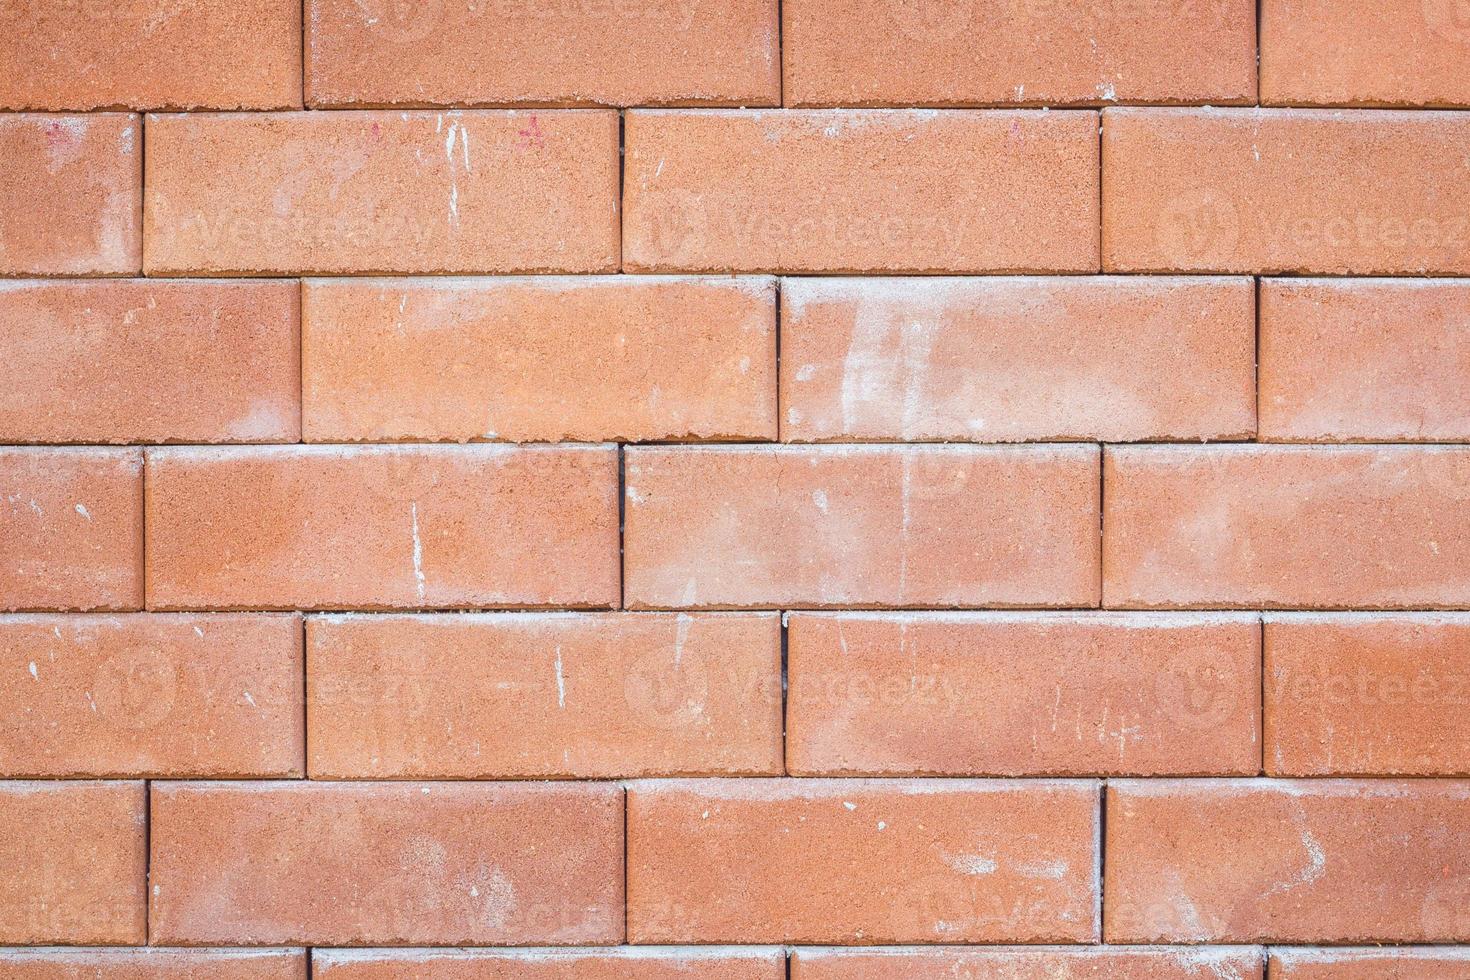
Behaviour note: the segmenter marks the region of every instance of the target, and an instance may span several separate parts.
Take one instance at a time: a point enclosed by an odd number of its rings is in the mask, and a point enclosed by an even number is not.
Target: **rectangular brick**
[[[147,791],[143,782],[42,782],[0,782],[0,887],[0,943],[15,945],[85,945],[142,944],[147,940],[145,915]]]
[[[115,949],[15,949],[0,951],[0,980],[194,980],[205,977],[215,980],[307,980],[307,953],[298,949],[208,949],[119,948]]]
[[[1012,782],[859,780],[697,780],[635,783],[628,790],[628,935],[630,943],[714,943],[1087,942],[1097,936],[1098,786],[1091,782]]]
[[[313,952],[313,976],[325,980],[536,980],[754,980],[786,980],[784,950],[763,948],[702,948],[640,949],[633,946],[591,950],[557,949],[524,950],[317,950]]]
[[[301,621],[298,616],[132,614],[123,616],[31,615],[0,617],[0,650],[29,676],[11,670],[0,688],[0,715],[9,719],[0,729],[0,775],[47,777],[105,776],[300,776],[304,770]]]
[[[0,114],[0,158],[7,163],[0,171],[0,276],[57,276],[137,274],[141,267],[142,160],[140,117],[127,114],[59,115],[33,114]],[[8,77],[18,73],[7,70],[0,75]]]
[[[310,767],[313,778],[449,778],[542,777],[595,778],[648,775],[777,774],[782,772],[781,647],[779,622],[774,614],[685,615],[608,613],[393,617],[365,616],[312,617],[308,626]]]
[[[1463,148],[1470,139],[1470,115],[1432,112],[1241,109],[1107,109],[1103,115],[1102,264],[1107,271],[1451,275],[1470,274],[1470,181],[1444,178],[1464,171]]]
[[[149,598],[150,608],[206,608],[339,609],[532,606],[606,607],[616,605],[619,591],[617,457],[613,447],[314,447],[162,449],[149,452],[147,514]]]
[[[0,108],[49,110],[142,109],[279,109],[301,106],[301,7],[295,0],[232,0],[228,2],[180,3],[176,0],[126,0],[117,3],[86,0],[8,0],[0,9],[0,64],[25,67],[0,75]]]
[[[1256,775],[1260,765],[1260,627],[1255,616],[1140,614],[943,614],[903,613],[831,615],[792,613],[789,620],[788,765],[794,775]]]
[[[1470,44],[1470,21],[1453,0],[1263,0],[1260,7],[1260,86],[1263,105],[1470,106],[1470,74],[1467,70],[1466,46]]]
[[[1102,277],[923,279],[792,278],[782,283],[782,438],[791,441],[911,440],[962,441],[1214,439],[1250,437],[1255,431],[1255,328],[1253,284],[1244,279]]]
[[[777,0],[642,0],[638,2],[551,3],[501,0],[483,3],[362,4],[355,0],[308,0],[307,97],[312,106],[443,105],[672,105],[773,106],[781,104]]]
[[[1296,776],[1349,775],[1470,775],[1470,615],[1304,615],[1271,616],[1264,625],[1267,770],[1272,774]]]
[[[612,111],[578,110],[526,113],[487,110],[466,112],[391,112],[155,115],[147,118],[147,210],[144,229],[145,265],[150,275],[203,274],[207,275],[484,272],[614,272],[619,264],[618,116]]]
[[[1235,947],[1161,949],[1132,948],[1034,949],[793,949],[790,980],[898,980],[920,977],[1004,978],[1008,980],[1056,980],[1083,976],[1092,980],[1262,980],[1263,956],[1259,950]]]
[[[941,606],[1088,606],[1098,601],[1098,452],[1096,447],[760,447],[631,448],[626,452],[625,597],[629,608]]]
[[[1470,974],[1470,950],[1459,948],[1329,949],[1279,948],[1270,951],[1270,976],[1279,980],[1383,980],[1390,977],[1394,980],[1461,980]]]
[[[1470,509],[1465,506],[1470,479],[1470,450],[1453,447],[1177,447],[1110,447],[1104,456],[1103,595],[1107,607],[1350,608],[1445,608],[1470,603]]]
[[[939,112],[919,110],[659,111],[629,111],[625,128],[625,269],[629,271],[918,272],[1080,272],[1098,270],[1098,120],[1095,112]]]
[[[1470,441],[1470,304],[1470,283],[1454,280],[1281,280],[1263,280],[1260,292],[1260,432],[1263,439],[1290,441]]]
[[[0,449],[0,606],[4,611],[63,609],[137,610],[143,604],[143,459],[139,450],[40,447]]]
[[[296,781],[271,783],[156,783],[153,787],[150,879],[151,941],[158,944],[317,945],[486,945],[619,943],[623,935],[623,792],[617,786],[601,784],[414,783],[334,784]]]
[[[0,284],[0,333],[6,337],[4,359],[0,361],[0,440],[17,443],[96,442],[134,443],[298,441],[300,432],[299,294],[296,282],[191,282],[136,279],[51,283],[41,281]]]
[[[1257,942],[1316,943],[1464,941],[1470,922],[1463,913],[1470,899],[1470,795],[1465,784],[1447,781],[1114,781],[1107,792],[1106,942]]]
[[[771,279],[640,278],[619,276],[474,280],[321,280],[307,282],[304,295],[305,429],[308,441],[400,440],[641,441],[684,439],[774,439],[776,435],[776,289]]]
[[[787,0],[784,6],[785,93],[787,105],[1097,105],[1114,102],[1239,104],[1255,101],[1255,6],[1247,0],[1210,0],[1206,2],[1135,2],[1119,0],[1082,4],[1053,0],[1027,0],[896,3],[889,0]]]

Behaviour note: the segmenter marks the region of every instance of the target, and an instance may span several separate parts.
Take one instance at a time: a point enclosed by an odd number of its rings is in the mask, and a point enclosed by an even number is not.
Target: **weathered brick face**
[[[0,980],[1466,980],[1470,975],[1470,6],[1447,0],[0,0]]]

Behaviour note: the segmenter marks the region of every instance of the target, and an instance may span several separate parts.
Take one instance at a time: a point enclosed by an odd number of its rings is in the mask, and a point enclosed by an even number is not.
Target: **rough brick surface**
[[[17,443],[103,442],[115,443],[296,441],[300,433],[299,288],[292,282],[249,282],[205,283],[132,279],[62,283],[20,282],[0,287],[0,332],[7,338],[0,366],[0,439]]]
[[[618,118],[607,111],[576,110],[559,112],[412,112],[153,115],[147,121],[147,208],[144,227],[146,269],[150,275],[288,273],[613,271],[618,265]]]
[[[149,452],[147,501],[149,602],[151,608],[337,608],[615,605],[618,597],[616,452],[610,447],[513,448],[515,447],[284,447],[268,449],[162,449]]]
[[[339,945],[484,945],[616,943],[622,939],[622,790],[611,785],[454,784],[335,784],[278,782],[270,783],[157,783],[152,788],[150,939],[156,944]]]
[[[1463,949],[1283,949],[1273,949],[1270,958],[1270,976],[1284,980],[1381,980],[1387,976],[1397,980],[1457,980],[1470,970],[1470,951]]]
[[[53,448],[0,449],[0,591],[0,607],[5,610],[90,609],[126,610],[140,608],[143,601],[142,452],[127,449]]]
[[[1470,882],[1470,796],[1463,782],[1332,781],[1195,781],[1113,782],[1108,789],[1105,935],[1107,942],[1441,942],[1467,940],[1465,909]]]
[[[1097,270],[1098,154],[1095,113],[865,111],[647,111],[630,111],[626,117],[624,264],[628,271],[924,272],[1091,271]]]
[[[791,959],[791,980],[898,980],[915,976],[1003,977],[1007,980],[1053,980],[1057,978],[1083,977],[1099,980],[1261,980],[1263,957],[1258,951],[1246,949],[1028,949],[985,950],[952,948],[939,950],[892,949],[878,950],[795,950]]]
[[[1259,768],[1259,625],[1255,617],[1130,614],[1079,617],[1071,614],[791,614],[789,631],[788,764],[792,774],[945,775],[1256,774]]]
[[[612,3],[363,3],[356,0],[308,0],[307,98],[315,106],[426,105],[776,105],[780,104],[777,0],[647,0]]]
[[[626,452],[625,601],[630,608],[666,607],[1065,606],[1097,604],[1098,453],[1095,447],[1067,446],[1023,450],[991,447],[887,447],[637,448]]]
[[[1001,442],[1046,439],[1131,440],[1242,438],[1255,432],[1255,399],[1253,285],[1244,279],[1070,277],[998,279],[786,279],[782,285],[782,438],[789,441],[918,440]]]
[[[1352,274],[1470,274],[1470,181],[1441,179],[1464,171],[1463,147],[1470,136],[1470,115],[1455,113],[1245,109],[1110,109],[1103,112],[1102,247],[1104,268],[1110,271],[1187,271]]]
[[[0,868],[0,941],[8,945],[82,945],[143,944],[146,936],[145,895],[147,791],[142,782],[0,782]]]
[[[377,951],[318,950],[313,953],[313,976],[329,980],[400,980],[409,976],[421,980],[628,980],[635,977],[639,980],[785,980],[785,956],[780,950],[686,947],[675,949],[532,950],[528,951],[487,950]]]
[[[139,117],[126,114],[68,115],[0,114],[0,157],[6,161],[0,172],[0,276],[51,275],[116,275],[138,272],[141,264],[142,135]]]
[[[304,428],[307,441],[477,440],[558,441],[705,439],[773,439],[776,432],[776,286],[771,279],[632,278],[622,276],[507,280],[317,280],[306,284],[304,298]]]
[[[314,778],[378,778],[611,777],[647,775],[781,774],[781,668],[779,623],[775,614],[533,615],[515,614],[465,617],[314,617],[308,625],[311,773]]]
[[[139,948],[73,950],[53,949],[26,950],[13,949],[0,952],[0,977],[4,980],[191,980],[204,976],[219,980],[307,980],[307,953],[298,949],[214,949],[206,950]]]
[[[785,92],[787,105],[1098,105],[1116,102],[1232,104],[1255,101],[1255,6],[1246,0],[1193,3],[1102,2],[1078,5],[1047,0],[908,0],[786,0],[784,11]]]

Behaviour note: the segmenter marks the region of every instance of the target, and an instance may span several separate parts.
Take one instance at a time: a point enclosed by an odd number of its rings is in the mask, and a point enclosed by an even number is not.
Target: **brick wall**
[[[905,980],[918,977],[1133,980],[1466,980],[1470,975],[1470,144],[1470,9],[1449,0],[0,0],[0,948],[3,980]]]

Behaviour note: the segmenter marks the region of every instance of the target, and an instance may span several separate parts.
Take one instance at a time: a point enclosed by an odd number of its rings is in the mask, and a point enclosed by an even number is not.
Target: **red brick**
[[[265,950],[121,948],[74,950],[48,949],[14,949],[0,952],[0,980],[194,980],[204,976],[216,980],[307,980],[307,956],[302,950],[284,949]]]
[[[614,785],[453,783],[331,784],[296,781],[269,783],[161,783],[153,784],[150,941],[160,944],[323,945],[482,945],[618,943],[623,937],[622,791]]]
[[[7,163],[0,171],[0,275],[111,275],[137,273],[141,266],[142,154],[137,150],[141,138],[139,117],[125,114],[101,114],[78,116],[0,114],[0,157]]]
[[[1266,707],[1265,722],[1268,772],[1279,775],[1470,775],[1470,615],[1304,615],[1269,618],[1265,625]]]
[[[1260,763],[1260,628],[1255,617],[1134,614],[867,614],[823,615],[792,613],[789,626],[788,765],[792,774],[928,775],[1257,774]]]
[[[629,271],[928,272],[1097,271],[1098,149],[1095,112],[783,111],[632,111],[625,117],[625,268]]]
[[[71,0],[9,0],[0,11],[0,64],[25,67],[0,75],[0,108],[54,110],[197,108],[236,109],[276,109],[301,106],[301,7],[293,0],[232,0],[228,2],[179,3],[175,0]]]
[[[1465,505],[1470,479],[1470,449],[1379,446],[1331,448],[1241,446],[1237,447],[1109,447],[1104,462],[1103,574],[1105,607],[1337,608],[1436,608],[1462,606],[1470,601],[1470,511]]]
[[[0,285],[0,332],[7,338],[4,361],[0,361],[0,439],[9,442],[232,442],[297,441],[300,432],[299,297],[295,282],[193,282],[139,280],[53,283],[29,282]]]
[[[628,934],[630,943],[786,942],[799,943],[992,942],[1082,942],[1094,940],[1098,835],[1098,786],[1090,782],[923,782],[831,780],[745,780],[634,783],[628,794]]]
[[[356,0],[309,0],[308,99],[313,106],[430,105],[780,105],[777,0],[655,0],[632,3],[568,3],[498,2],[465,4],[360,2]]]
[[[1380,949],[1273,949],[1270,958],[1270,976],[1276,980],[1385,980],[1463,980],[1470,968],[1470,950],[1410,948]]]
[[[1263,280],[1260,295],[1260,427],[1262,438],[1275,440],[1358,441],[1470,441],[1470,348],[1465,329],[1470,320],[1470,284],[1452,280]]]
[[[135,450],[78,448],[0,449],[0,591],[0,605],[4,610],[87,609],[127,610],[140,608],[143,601],[143,507],[142,454]]]
[[[1096,605],[1098,595],[1098,454],[1095,446],[1038,447],[792,447],[632,448],[626,452],[625,595],[629,608],[685,607],[1042,606]]]
[[[1444,179],[1464,169],[1463,150],[1470,137],[1470,116],[1453,113],[1250,109],[1108,109],[1103,114],[1103,265],[1109,271],[1199,271],[1275,273],[1458,275],[1470,273],[1470,181]]]
[[[1261,980],[1264,959],[1259,951],[1236,948],[1190,949],[1019,949],[997,950],[961,949],[793,949],[791,980],[902,980],[915,977],[1000,978],[1007,980],[1056,980],[1060,978],[1086,977],[1090,980]]]
[[[1470,106],[1470,58],[1470,21],[1455,0],[1265,0],[1261,3],[1260,78],[1262,103],[1267,105]]]
[[[709,948],[649,949],[617,947],[598,950],[549,949],[519,951],[507,950],[316,950],[313,955],[313,976],[327,980],[536,980],[746,980],[786,980],[785,955],[781,950]]]
[[[618,264],[618,118],[612,111],[581,110],[556,112],[394,112],[156,115],[148,118],[146,245],[145,264],[149,274],[295,274],[479,272],[614,271]]]
[[[149,601],[151,608],[346,608],[541,606],[608,607],[618,600],[617,459],[612,447],[485,447],[317,447],[161,449],[149,453],[147,506]]]
[[[782,286],[782,438],[795,441],[875,440],[1014,441],[1067,438],[1115,441],[1174,438],[1194,440],[1249,437],[1255,430],[1255,343],[1254,286],[1245,279],[1069,277],[1000,279],[787,279]]]
[[[1470,793],[1464,784],[1446,781],[1234,781],[1113,782],[1108,790],[1105,936],[1107,942],[1288,942],[1321,943],[1454,941],[1470,938],[1470,918],[1463,914],[1470,896]]]
[[[308,630],[311,772],[313,778],[416,778],[557,777],[582,778],[680,774],[780,774],[782,770],[781,652],[779,623],[773,614],[689,615],[608,613],[401,617],[334,616],[310,619]]]
[[[1110,2],[1078,4],[1056,0],[923,0],[897,3],[886,0],[787,0],[784,6],[785,95],[788,105],[1096,105],[1114,102],[1246,104],[1255,100],[1255,6],[1247,0],[1214,0],[1197,3]]]
[[[302,775],[303,757],[301,622],[296,616],[135,614],[120,616],[33,615],[0,617],[0,651],[23,670],[8,670],[0,695],[0,774],[7,776],[245,776]]]
[[[776,296],[772,279],[676,279],[617,276],[449,281],[320,280],[305,285],[305,431],[309,441],[391,440],[646,441],[677,439],[774,439],[776,434]]]
[[[140,944],[146,941],[145,909],[147,792],[143,783],[55,782],[0,782],[0,868],[0,943],[19,945],[78,944],[85,945]]]

